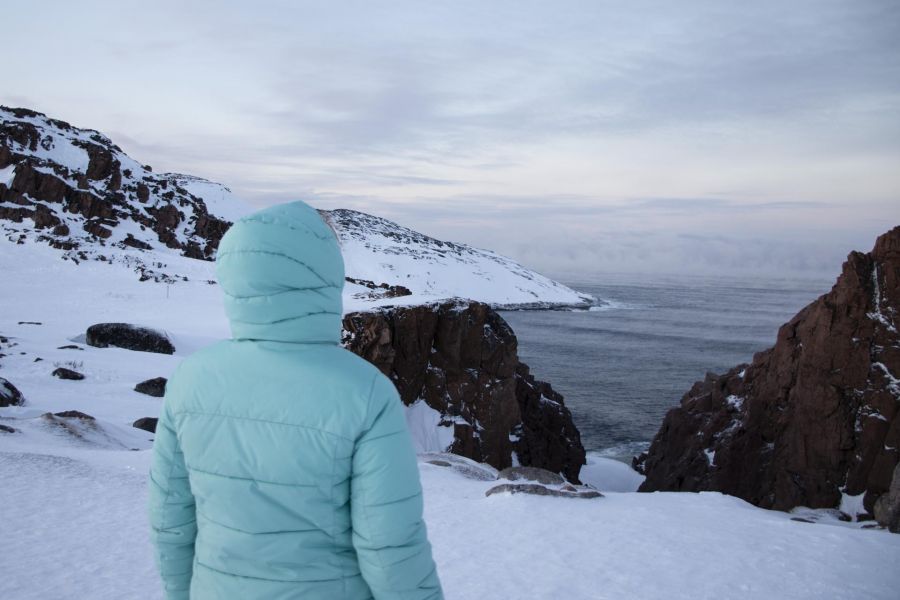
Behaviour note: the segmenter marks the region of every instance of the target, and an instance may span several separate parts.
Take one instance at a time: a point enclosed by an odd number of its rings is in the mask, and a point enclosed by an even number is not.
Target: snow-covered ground
[[[9,340],[0,349],[0,377],[8,378],[28,399],[24,407],[0,408],[0,423],[20,430],[16,434],[0,433],[0,548],[4,569],[0,581],[0,599],[149,599],[162,597],[149,546],[144,506],[151,434],[130,427],[134,419],[157,415],[162,401],[133,391],[134,384],[151,377],[168,376],[185,355],[229,334],[217,287],[209,284],[212,264],[170,256],[190,279],[173,285],[138,281],[134,273],[122,266],[90,261],[77,265],[60,259],[57,251],[38,243],[16,244],[0,244],[0,334]],[[900,536],[806,512],[816,523],[792,521],[792,515],[762,510],[721,494],[631,493],[640,479],[623,464],[592,455],[583,477],[605,491],[602,499],[579,499],[484,493],[495,483],[468,479],[449,468],[421,462],[428,531],[448,599],[517,598],[627,599],[728,598],[896,598],[900,583]],[[123,321],[167,330],[178,351],[172,356],[87,347],[81,340],[88,325],[106,321]],[[442,443],[439,433],[428,437],[428,414],[409,414],[422,450],[433,450]],[[97,417],[94,423],[48,419],[40,415],[74,409]],[[49,374],[57,366],[69,366],[87,375],[83,381],[58,380]],[[84,349],[60,349],[73,344]]]
[[[341,245],[347,277],[408,288],[412,295],[385,299],[367,299],[368,304],[416,304],[454,297],[470,298],[499,307],[524,308],[563,306],[587,307],[596,304],[598,300],[550,279],[494,252],[452,242],[437,240],[383,218],[352,210],[320,211],[337,235]],[[346,295],[353,300],[366,299],[372,292],[362,286]]]

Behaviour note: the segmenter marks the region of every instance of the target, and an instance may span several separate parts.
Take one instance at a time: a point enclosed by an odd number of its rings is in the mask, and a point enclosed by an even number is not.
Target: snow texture
[[[369,289],[359,286],[344,297],[351,307],[361,300],[366,304],[418,304],[457,297],[481,301],[497,307],[521,308],[571,306],[587,307],[598,302],[592,296],[581,293],[526,268],[512,260],[494,252],[432,238],[385,219],[357,211],[341,209],[330,211],[320,211],[337,235],[341,245],[347,277],[409,288],[413,295],[394,298],[368,299]]]

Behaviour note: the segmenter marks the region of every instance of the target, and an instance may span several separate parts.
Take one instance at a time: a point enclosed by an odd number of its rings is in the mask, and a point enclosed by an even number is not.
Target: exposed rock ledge
[[[889,489],[900,446],[900,248],[900,226],[879,237],[871,253],[851,252],[833,289],[800,311],[790,322],[781,327],[774,347],[755,356],[751,364],[738,366],[722,376],[708,375],[705,381],[698,382],[667,415],[648,452],[636,460],[636,467],[644,467],[647,477],[640,491],[719,491],[742,498],[761,507],[785,510],[800,506],[840,509],[848,513],[861,498],[865,511],[871,515],[877,499]]]
[[[421,399],[441,414],[441,424],[453,427],[453,441],[449,451],[501,469],[514,465],[514,459],[523,465],[539,467],[564,475],[575,484],[586,458],[577,428],[560,395],[544,382],[536,381],[525,364],[518,360],[516,336],[502,317],[486,304],[475,302],[446,302],[438,304],[385,308],[374,312],[348,313],[343,320],[345,347],[374,364],[394,381],[404,403],[409,405]]]

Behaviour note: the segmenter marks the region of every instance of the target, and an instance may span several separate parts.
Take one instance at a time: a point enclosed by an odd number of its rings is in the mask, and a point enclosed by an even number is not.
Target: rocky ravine
[[[865,513],[872,514],[876,500],[890,488],[900,445],[900,287],[900,226],[879,237],[871,253],[851,252],[833,289],[800,311],[791,321],[781,327],[774,347],[755,356],[751,364],[738,366],[722,376],[709,375],[685,394],[680,406],[669,411],[647,454],[636,459],[636,466],[645,470],[647,478],[640,491],[717,491],[735,495],[761,507],[785,510],[795,507],[838,508],[850,513],[862,499]]]
[[[346,347],[374,364],[393,380],[404,403],[409,405],[421,399],[442,415],[442,424],[453,426],[453,441],[450,451],[501,469],[512,466],[514,452],[520,464],[564,474],[572,483],[577,483],[580,469],[586,460],[579,433],[561,396],[547,384],[533,379],[527,366],[518,360],[516,337],[503,318],[486,304],[475,302],[448,302],[434,305],[388,308],[371,312],[346,314],[343,323]]]

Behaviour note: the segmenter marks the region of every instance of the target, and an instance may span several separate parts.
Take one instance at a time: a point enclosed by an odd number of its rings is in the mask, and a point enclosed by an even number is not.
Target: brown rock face
[[[796,506],[837,507],[843,495],[865,494],[864,506],[871,513],[877,498],[888,491],[900,454],[900,333],[900,226],[879,237],[871,253],[851,252],[833,289],[800,311],[790,322],[781,327],[774,347],[755,356],[751,364],[739,366],[723,376],[708,375],[685,395],[680,406],[669,411],[647,454],[635,460],[645,471],[647,478],[640,491],[722,491],[763,507],[786,510]]]
[[[375,312],[346,314],[343,321],[345,346],[375,365],[394,382],[404,403],[409,405],[420,399],[442,414],[442,423],[454,426],[454,440],[449,451],[501,469],[511,466],[514,451],[520,463],[564,474],[570,481],[578,482],[578,474],[585,461],[585,452],[570,414],[561,397],[545,383],[536,381],[528,373],[528,367],[518,361],[516,337],[500,315],[484,303],[447,302],[433,305],[388,308]]]

